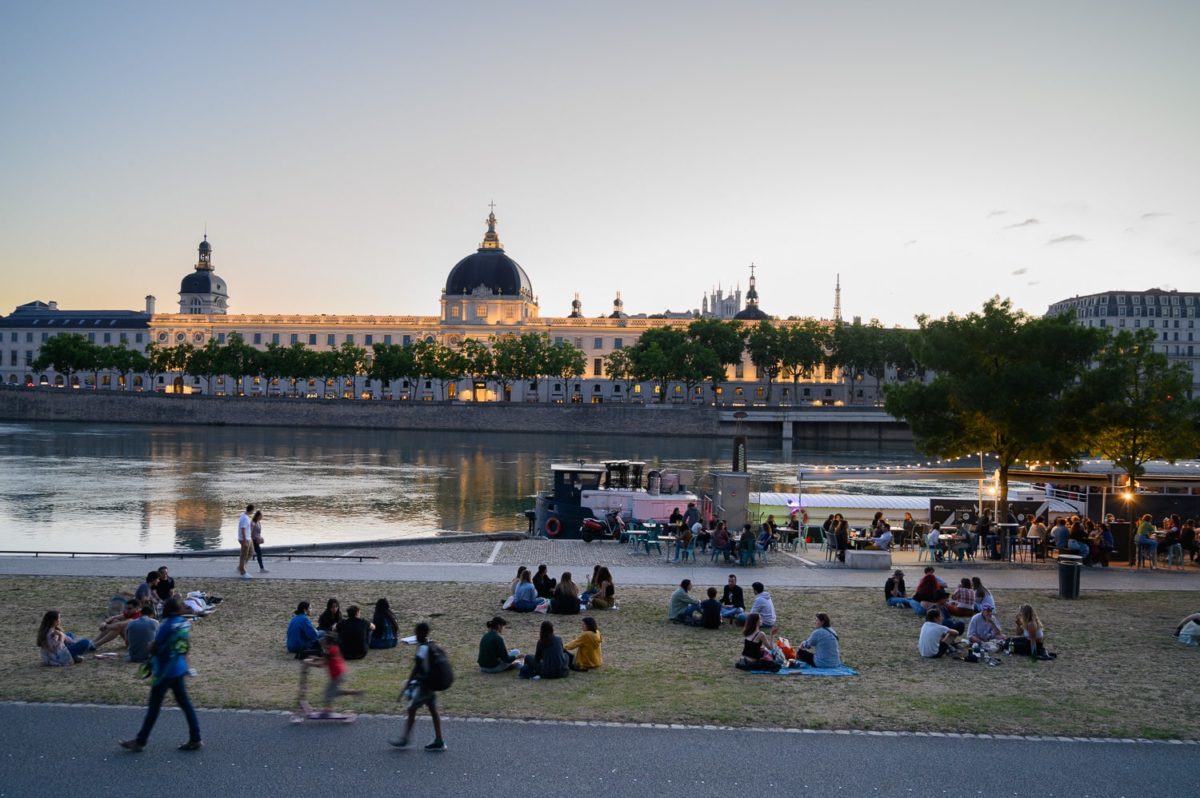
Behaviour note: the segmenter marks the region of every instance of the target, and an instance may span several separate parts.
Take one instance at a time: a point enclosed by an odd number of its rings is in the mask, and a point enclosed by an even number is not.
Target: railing
[[[14,555],[31,556],[35,558],[46,557],[67,557],[73,559],[77,557],[140,557],[144,559],[179,559],[241,556],[239,551],[205,551],[171,552],[167,553],[157,552],[88,552],[66,551],[14,550],[0,550],[0,555]],[[291,559],[354,559],[359,561],[380,559],[375,555],[300,554],[293,552],[270,552],[264,551],[262,556]]]

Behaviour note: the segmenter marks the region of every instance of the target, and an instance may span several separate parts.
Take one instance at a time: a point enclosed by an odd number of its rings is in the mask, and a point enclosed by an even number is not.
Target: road
[[[164,712],[146,750],[138,755],[118,749],[117,740],[135,734],[142,710],[118,707],[0,704],[0,796],[82,795],[121,798],[134,794],[202,796],[252,795],[256,798],[401,794],[413,796],[544,794],[579,796],[726,797],[765,796],[885,796],[970,795],[1071,796],[1075,798],[1196,794],[1200,787],[1196,744],[994,739],[908,735],[883,735],[470,721],[448,721],[445,731],[450,750],[439,754],[390,748],[385,741],[399,730],[399,718],[365,717],[350,725],[291,724],[283,714],[257,711],[201,711],[205,750],[186,754],[174,748],[187,737],[182,715],[173,709]],[[433,736],[428,719],[418,721],[416,742],[421,746]]]

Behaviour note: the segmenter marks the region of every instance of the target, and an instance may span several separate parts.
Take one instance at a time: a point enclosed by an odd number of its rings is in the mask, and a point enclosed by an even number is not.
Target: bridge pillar
[[[785,417],[785,419],[781,422],[782,426],[782,440],[789,443],[793,440],[793,421]]]

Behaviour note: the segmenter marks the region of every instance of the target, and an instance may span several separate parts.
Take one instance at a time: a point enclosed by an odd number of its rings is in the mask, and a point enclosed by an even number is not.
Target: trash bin
[[[1078,555],[1059,555],[1059,597],[1067,599],[1078,599],[1080,588],[1080,576],[1082,568],[1082,557]]]

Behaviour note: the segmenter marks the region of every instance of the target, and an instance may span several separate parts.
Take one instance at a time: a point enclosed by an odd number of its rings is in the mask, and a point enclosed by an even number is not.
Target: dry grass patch
[[[1169,635],[1178,619],[1194,609],[1195,593],[1086,593],[1080,601],[1066,602],[1045,591],[997,591],[1001,618],[1008,627],[1019,603],[1032,602],[1048,628],[1048,649],[1059,652],[1057,663],[1005,657],[1000,668],[918,657],[915,644],[920,621],[909,611],[883,607],[880,590],[773,590],[783,634],[798,642],[811,630],[814,612],[828,611],[841,638],[844,659],[863,674],[857,678],[774,677],[746,675],[732,668],[741,640],[733,626],[710,632],[665,623],[668,589],[628,588],[619,590],[620,610],[594,613],[604,637],[605,668],[557,682],[521,682],[512,675],[480,675],[474,664],[483,624],[497,610],[504,588],[476,584],[351,583],[254,580],[213,582],[225,599],[219,612],[195,625],[191,663],[200,675],[189,683],[194,699],[200,706],[290,709],[294,705],[298,664],[283,651],[284,630],[297,600],[307,599],[318,609],[329,596],[362,606],[367,617],[376,598],[388,597],[404,629],[427,619],[455,665],[457,680],[442,702],[450,714],[497,717],[867,729],[1200,738],[1200,701],[1191,688],[1200,651],[1177,645]],[[0,652],[0,699],[137,704],[145,701],[146,687],[128,663],[91,660],[72,668],[42,668],[33,638],[44,610],[61,609],[67,629],[91,637],[113,590],[125,586],[113,579],[0,578],[0,635],[9,642]],[[412,647],[401,646],[350,664],[350,685],[366,689],[365,697],[344,699],[344,706],[373,712],[397,712],[395,699],[411,665]],[[508,614],[507,644],[532,651],[542,616]],[[579,618],[549,616],[566,640],[578,632]]]

